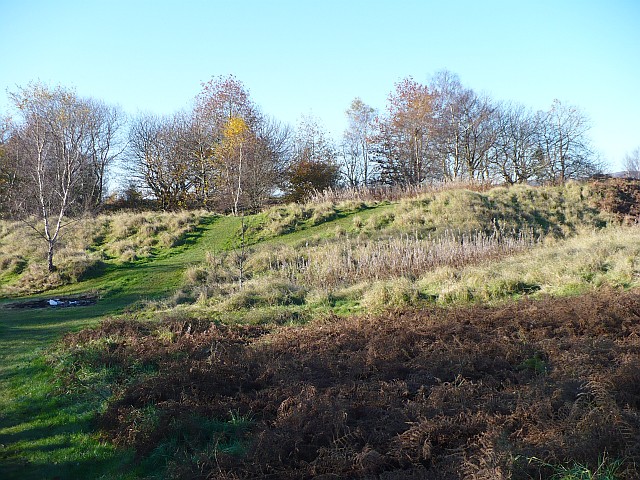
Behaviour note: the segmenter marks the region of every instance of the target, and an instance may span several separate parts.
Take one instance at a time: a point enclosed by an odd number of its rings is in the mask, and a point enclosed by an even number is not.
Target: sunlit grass
[[[79,392],[65,392],[59,383],[49,349],[64,333],[96,324],[104,315],[117,313],[133,303],[167,295],[180,284],[184,265],[204,258],[204,250],[197,247],[197,240],[204,235],[208,239],[202,244],[209,248],[225,248],[217,242],[225,242],[228,236],[215,229],[225,229],[225,222],[217,226],[214,218],[204,223],[191,239],[187,237],[185,243],[157,254],[157,260],[131,264],[113,265],[99,276],[49,292],[49,296],[95,291],[102,295],[96,305],[79,308],[34,310],[0,309],[0,445],[0,462],[3,479],[46,478],[95,478],[109,474],[106,478],[135,478],[134,473],[124,473],[120,467],[126,464],[131,471],[132,455],[100,441],[94,432],[91,421],[104,399]]]

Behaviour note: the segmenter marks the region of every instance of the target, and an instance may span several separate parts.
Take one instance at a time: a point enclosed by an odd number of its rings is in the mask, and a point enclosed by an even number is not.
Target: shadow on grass
[[[210,226],[213,225],[219,216],[211,215],[202,218],[200,222],[196,227],[189,231],[178,240],[175,242],[174,246],[192,246],[198,243],[198,242],[205,234]]]
[[[136,301],[140,295],[127,295],[108,298],[98,304],[84,307],[58,309],[10,310],[0,307],[0,421],[0,478],[7,480],[17,479],[96,478],[122,464],[122,453],[109,446],[100,444],[92,435],[91,419],[99,407],[100,399],[82,398],[76,395],[66,395],[61,392],[55,373],[43,356],[43,352],[66,333],[96,324],[99,319]]]
[[[89,268],[80,276],[79,281],[84,281],[98,278],[103,276],[107,273],[116,269],[116,266],[103,261],[98,261]]]
[[[95,413],[99,410],[102,398],[80,392],[64,393],[53,369],[37,353],[31,355],[31,359],[4,371],[0,380],[4,389],[10,392],[11,398],[5,396],[0,415],[0,477],[4,480],[40,478],[96,478],[124,464],[125,458],[131,461],[131,457],[109,445],[100,443],[94,435],[92,422]]]
[[[40,480],[87,479],[98,478],[109,479],[136,478],[128,474],[130,469],[124,462],[124,458],[128,458],[132,455],[123,455],[116,452],[104,459],[88,458],[65,461],[55,463],[39,462],[29,462],[19,459],[13,458],[5,460],[0,456],[0,477],[4,480]]]

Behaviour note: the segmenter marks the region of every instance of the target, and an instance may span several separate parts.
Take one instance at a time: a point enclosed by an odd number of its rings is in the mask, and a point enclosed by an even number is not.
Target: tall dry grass
[[[479,232],[468,234],[451,232],[432,238],[405,236],[385,239],[343,238],[314,245],[265,245],[250,252],[245,265],[246,280],[241,288],[231,254],[216,256],[209,265],[197,265],[188,271],[187,288],[200,306],[222,312],[240,312],[269,307],[300,305],[333,307],[340,304],[356,310],[377,311],[429,303],[452,304],[475,302],[494,302],[524,295],[572,295],[604,288],[626,289],[640,285],[640,226],[611,226],[600,230],[586,229],[568,239],[543,238],[530,232],[518,232],[489,235]]]
[[[494,186],[489,182],[483,182],[467,180],[457,180],[459,181],[435,182],[427,184],[413,185],[382,185],[351,187],[335,189],[330,188],[322,191],[315,191],[309,198],[309,204],[334,203],[334,204],[347,201],[368,202],[391,201],[393,202],[408,199],[418,198],[426,194],[431,194],[451,190],[456,190],[463,189],[477,191],[486,191]]]
[[[109,217],[109,230],[106,235],[106,241],[104,245],[104,249],[107,255],[125,262],[134,261],[152,256],[154,249],[170,248],[177,245],[184,235],[193,229],[199,222],[205,212],[186,211],[182,212],[147,212],[119,214]]]
[[[332,289],[360,282],[402,277],[415,280],[425,273],[437,267],[447,266],[458,268],[474,263],[495,259],[534,247],[540,242],[540,238],[529,232],[514,232],[512,236],[499,233],[489,235],[479,232],[468,234],[449,231],[436,238],[429,237],[422,239],[408,235],[376,241],[346,238],[341,241],[296,250],[290,249],[279,249],[253,261],[254,265],[258,264],[272,272],[278,272],[286,278],[294,279],[300,283],[318,288]]]
[[[570,239],[559,241],[555,240],[547,241],[529,252],[504,258],[495,262],[468,266],[462,269],[447,267],[438,268],[421,277],[417,282],[419,290],[435,295],[441,303],[456,303],[462,301],[490,301],[504,298],[513,294],[536,293],[562,296],[583,293],[606,287],[620,289],[626,289],[640,285],[640,226],[613,226],[602,230],[586,231]]]

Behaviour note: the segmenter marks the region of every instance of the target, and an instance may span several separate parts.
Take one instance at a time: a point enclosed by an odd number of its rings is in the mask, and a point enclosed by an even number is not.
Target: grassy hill
[[[0,222],[0,379],[0,471],[2,478],[264,478],[309,478],[330,473],[345,478],[548,478],[567,469],[618,472],[614,478],[636,478],[640,393],[633,389],[633,365],[640,364],[634,338],[638,323],[635,292],[640,280],[640,232],[636,226],[638,185],[620,181],[533,188],[524,186],[477,191],[459,189],[425,192],[394,202],[360,199],[278,207],[243,218],[211,215],[205,212],[173,214],[149,213],[106,215],[69,225],[58,255],[58,271],[50,276],[42,269],[43,249],[22,224]],[[96,305],[74,308],[19,309],[19,301],[88,294],[98,296]],[[597,409],[607,409],[607,425],[596,419]],[[535,403],[556,397],[546,410]],[[607,441],[588,440],[597,434]]]

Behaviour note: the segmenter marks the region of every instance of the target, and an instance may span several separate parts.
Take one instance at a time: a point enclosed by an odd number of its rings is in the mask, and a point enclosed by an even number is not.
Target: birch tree
[[[218,148],[218,157],[222,174],[222,182],[226,193],[232,200],[232,213],[237,216],[239,212],[240,201],[243,190],[243,177],[246,161],[245,157],[250,156],[251,152],[247,152],[255,145],[252,145],[252,139],[246,122],[240,117],[230,117],[223,130],[223,138]]]
[[[372,140],[376,110],[365,103],[357,96],[345,113],[348,120],[348,126],[343,135],[343,148],[341,165],[343,176],[349,186],[368,185],[372,179],[372,160],[373,144]]]
[[[50,273],[55,270],[54,253],[62,230],[69,218],[84,213],[87,203],[86,174],[96,153],[96,139],[92,137],[92,129],[95,125],[95,104],[89,99],[79,98],[74,91],[62,87],[50,88],[40,83],[35,83],[10,94],[10,98],[15,108],[16,120],[12,129],[12,135],[15,142],[15,161],[20,177],[20,189],[13,197],[12,212],[30,225],[47,244],[47,262]],[[101,154],[108,160],[110,148],[107,141]]]

